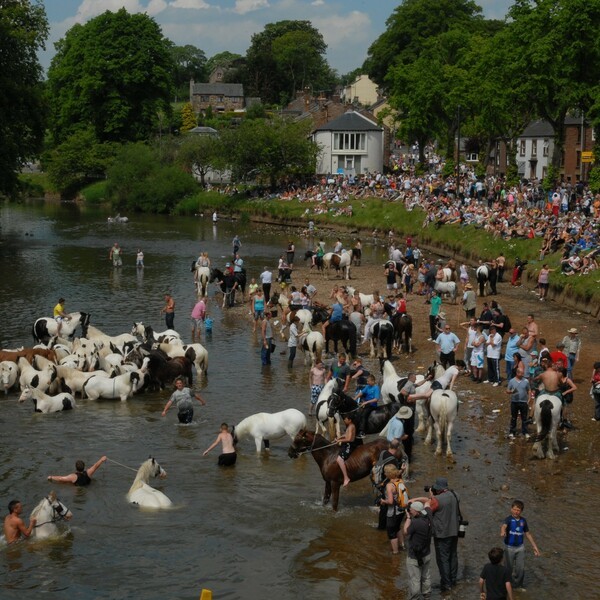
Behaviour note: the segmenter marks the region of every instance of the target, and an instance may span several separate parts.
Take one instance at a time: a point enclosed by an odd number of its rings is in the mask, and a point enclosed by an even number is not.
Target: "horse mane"
[[[45,501],[48,500],[52,503],[57,500],[56,491],[50,491],[48,495],[43,498],[34,508],[31,513],[30,518],[37,518],[37,516],[40,512],[42,508]]]
[[[137,489],[142,486],[142,484],[148,482],[152,471],[152,468],[155,463],[154,459],[150,457],[140,465],[133,483],[129,491],[130,494]]]

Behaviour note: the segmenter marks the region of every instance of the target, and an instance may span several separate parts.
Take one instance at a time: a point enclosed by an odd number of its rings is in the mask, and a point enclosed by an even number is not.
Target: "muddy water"
[[[74,513],[70,538],[50,545],[26,544],[3,550],[0,555],[0,598],[18,598],[44,593],[47,598],[197,598],[202,587],[213,589],[215,598],[403,598],[405,593],[404,557],[391,557],[385,534],[374,530],[376,515],[370,508],[373,499],[368,482],[355,483],[343,494],[337,515],[321,507],[322,480],[314,462],[308,455],[292,462],[287,456],[288,440],[273,441],[271,454],[256,455],[252,443],[242,442],[237,467],[226,472],[216,468],[216,454],[200,457],[224,420],[234,424],[250,413],[293,407],[305,410],[308,397],[307,370],[298,359],[292,373],[287,371],[280,341],[270,371],[261,370],[258,344],[242,307],[223,313],[213,302],[209,310],[216,323],[211,337],[201,339],[210,353],[209,378],[198,385],[208,403],[190,427],[176,426],[173,415],[164,419],[159,415],[169,393],[139,395],[128,402],[83,402],[76,412],[52,415],[35,415],[12,394],[0,401],[0,474],[4,506],[14,497],[24,500],[27,513],[49,489],[46,475],[70,472],[76,457],[91,463],[103,454],[133,468],[153,453],[169,473],[168,479],[156,485],[176,503],[176,510],[147,514],[127,505],[124,497],[135,474],[110,462],[102,467],[90,489],[59,487],[61,497]],[[599,520],[593,507],[600,490],[598,478],[599,440],[586,387],[591,361],[600,356],[596,323],[545,304],[542,310],[528,291],[500,289],[502,303],[513,315],[536,309],[543,333],[561,337],[568,326],[582,329],[586,363],[575,371],[582,390],[576,395],[574,419],[578,428],[562,441],[564,449],[557,461],[532,461],[529,445],[519,441],[511,445],[506,442],[507,402],[501,390],[460,382],[461,412],[454,449],[456,463],[435,457],[430,449],[417,442],[410,490],[413,495],[443,473],[463,498],[463,511],[472,523],[459,553],[461,582],[454,597],[472,597],[489,547],[501,543],[498,532],[513,497],[523,498],[530,527],[544,555],[527,555],[528,598],[591,597],[600,586],[596,534]],[[240,233],[250,276],[258,275],[265,263],[274,267],[289,235],[279,230],[221,222],[214,229],[208,218],[133,217],[130,224],[108,226],[104,212],[83,211],[72,205],[27,205],[0,210],[1,241],[0,335],[3,348],[29,343],[33,318],[49,314],[59,295],[67,297],[67,309],[91,311],[93,324],[112,334],[128,331],[135,319],[160,327],[162,292],[171,288],[177,301],[175,327],[189,337],[187,316],[194,300],[188,263],[202,249],[223,266],[235,232]],[[413,298],[409,304],[418,324],[415,355],[395,360],[399,372],[425,366],[433,357],[424,335],[426,307]],[[365,264],[352,273],[361,289],[381,285],[382,248],[367,244]],[[115,273],[106,257],[114,240],[125,248],[124,267]],[[147,267],[141,273],[133,267],[136,248],[144,249]],[[323,296],[330,286],[313,277]],[[298,253],[306,246],[300,239]]]

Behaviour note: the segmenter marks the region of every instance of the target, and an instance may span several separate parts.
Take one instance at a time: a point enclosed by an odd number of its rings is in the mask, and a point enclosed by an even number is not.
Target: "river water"
[[[307,371],[299,358],[293,371],[288,371],[280,340],[271,369],[261,370],[258,341],[252,333],[246,309],[237,308],[225,313],[212,301],[213,334],[201,340],[209,352],[209,378],[197,384],[208,404],[198,408],[192,426],[178,426],[173,412],[163,419],[159,414],[170,393],[142,394],[128,401],[80,402],[78,410],[50,415],[33,414],[29,405],[18,405],[15,392],[1,401],[0,474],[3,504],[20,497],[27,513],[52,486],[74,514],[71,537],[51,544],[22,544],[0,551],[0,598],[17,598],[42,594],[48,598],[198,598],[201,588],[211,589],[217,599],[330,597],[372,599],[405,597],[405,556],[391,557],[385,533],[377,531],[369,482],[358,482],[342,493],[338,514],[320,505],[324,482],[310,455],[293,461],[287,457],[288,440],[273,441],[271,453],[255,454],[253,441],[242,441],[235,469],[217,469],[218,447],[205,459],[200,455],[217,434],[220,422],[236,423],[249,414],[293,407],[306,411],[308,396]],[[274,267],[288,240],[280,230],[220,221],[214,228],[209,218],[134,216],[127,225],[107,224],[105,213],[68,204],[27,204],[0,208],[1,247],[0,332],[2,348],[30,344],[30,327],[37,316],[49,315],[59,296],[67,298],[67,311],[81,310],[92,313],[92,324],[111,334],[126,332],[139,319],[161,330],[160,310],[165,290],[171,290],[177,302],[175,326],[188,340],[188,316],[195,298],[188,266],[201,249],[209,252],[214,264],[222,267],[230,252],[233,235],[239,232],[250,278],[259,274],[265,264]],[[492,426],[475,395],[466,390],[455,447],[456,463],[437,458],[418,441],[411,494],[420,496],[422,487],[444,473],[463,498],[463,511],[472,523],[459,551],[461,581],[454,598],[475,597],[477,579],[490,547],[500,544],[500,522],[509,513],[511,497],[523,497],[532,531],[544,555],[538,559],[527,553],[528,598],[591,597],[600,586],[597,533],[599,519],[593,506],[598,494],[598,434],[586,432],[556,461],[530,461],[527,447],[507,444]],[[127,504],[125,497],[135,474],[110,462],[101,467],[89,489],[47,484],[46,475],[72,472],[75,459],[83,458],[89,466],[102,455],[134,468],[152,454],[168,472],[168,479],[155,484],[175,502],[175,510],[147,513]],[[124,249],[124,268],[114,271],[107,253],[116,240]],[[144,249],[146,269],[134,269],[136,248]],[[381,249],[366,247],[365,263],[380,257]]]

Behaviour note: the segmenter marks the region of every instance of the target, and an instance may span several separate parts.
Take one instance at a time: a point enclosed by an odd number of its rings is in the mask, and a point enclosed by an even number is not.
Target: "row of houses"
[[[381,171],[390,166],[391,134],[393,123],[385,110],[388,106],[376,85],[365,75],[361,75],[339,92],[327,97],[323,93],[315,97],[309,89],[298,92],[296,97],[280,113],[296,120],[310,119],[313,126],[313,139],[322,149],[317,168],[318,174],[337,173],[352,175]],[[542,180],[550,167],[554,146],[554,130],[547,121],[533,121],[516,140],[517,169],[521,178]],[[209,83],[190,82],[190,101],[196,113],[205,112],[210,107],[213,112],[242,112],[261,99],[245,97],[242,84],[221,82],[225,71],[219,68],[211,76]],[[561,175],[565,181],[585,180],[589,171],[589,154],[595,142],[593,129],[584,119],[568,116],[565,121],[566,135],[561,171]],[[507,171],[509,154],[506,142],[498,141],[491,152],[488,170],[490,174],[503,176]],[[480,160],[479,151],[464,139],[460,145],[461,161],[476,163]]]

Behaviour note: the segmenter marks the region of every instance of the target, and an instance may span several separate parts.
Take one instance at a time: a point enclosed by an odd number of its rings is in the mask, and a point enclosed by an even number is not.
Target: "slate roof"
[[[193,83],[193,94],[206,95],[220,95],[228,97],[244,97],[243,84],[237,83]]]
[[[202,126],[198,126],[188,131],[190,133],[208,135],[216,135],[219,133],[214,128]]]
[[[537,138],[552,137],[554,136],[554,132],[553,128],[550,123],[544,120],[538,120],[530,123],[525,129],[519,137],[526,137]]]
[[[381,131],[384,129],[365,117],[354,111],[350,111],[317,128],[315,131]]]

